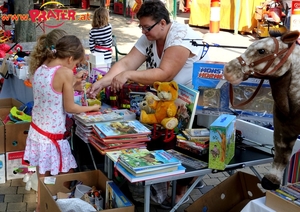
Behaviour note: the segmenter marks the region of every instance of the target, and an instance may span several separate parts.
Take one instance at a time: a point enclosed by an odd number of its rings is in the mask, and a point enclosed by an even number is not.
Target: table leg
[[[172,182],[172,196],[171,203],[173,207],[175,205],[176,191],[177,182],[178,181],[174,180]]]
[[[107,155],[105,155],[104,160],[104,172],[108,173],[108,169],[109,157],[108,159]]]
[[[144,212],[150,212],[150,185],[145,185],[144,190]]]
[[[113,177],[112,178],[113,174],[113,163],[108,157],[107,168],[108,179],[112,179]]]
[[[89,143],[86,143],[91,157],[95,170],[97,170],[97,166],[96,166],[95,162],[92,151],[91,150]]]
[[[252,166],[248,167],[251,169],[253,173],[257,176],[260,181],[262,180],[262,178],[255,168]]]

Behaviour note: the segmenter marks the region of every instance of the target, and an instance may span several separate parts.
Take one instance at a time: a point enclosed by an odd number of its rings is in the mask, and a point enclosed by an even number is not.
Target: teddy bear
[[[141,110],[140,121],[145,124],[160,124],[165,128],[171,130],[175,128],[178,124],[178,121],[176,117],[177,107],[175,103],[176,98],[177,100],[178,94],[178,84],[174,81],[170,81],[172,82],[154,82],[153,86],[157,91],[157,96],[159,100],[156,100],[156,98],[152,98],[152,101],[148,100],[149,107],[156,111],[152,114],[147,114],[145,110]]]
[[[151,92],[146,92],[146,94],[143,100],[139,103],[139,107],[140,111],[143,110],[148,114],[152,114],[156,112],[155,111],[151,106],[153,104],[154,100],[157,101],[161,100],[156,96],[156,95]]]

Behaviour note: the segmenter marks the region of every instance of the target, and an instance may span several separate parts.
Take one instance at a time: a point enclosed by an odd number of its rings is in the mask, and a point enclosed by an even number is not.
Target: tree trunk
[[[36,41],[36,24],[31,21],[20,21],[20,20],[15,22],[15,42],[31,42]],[[29,10],[34,9],[34,0],[14,0],[14,14],[29,14]]]

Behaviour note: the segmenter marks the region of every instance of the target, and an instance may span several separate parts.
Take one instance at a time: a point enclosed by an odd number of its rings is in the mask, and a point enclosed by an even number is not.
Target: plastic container
[[[74,197],[76,198],[80,198],[86,193],[92,189],[91,187],[84,185],[77,185],[75,190]]]

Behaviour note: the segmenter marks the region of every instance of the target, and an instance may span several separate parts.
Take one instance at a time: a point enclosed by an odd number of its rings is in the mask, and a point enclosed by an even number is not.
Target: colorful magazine
[[[188,129],[192,128],[193,123],[195,114],[196,112],[197,104],[199,96],[199,92],[198,91],[188,87],[181,84],[178,84],[178,97],[175,102],[177,106],[177,114],[176,116],[178,120],[178,125],[175,131],[178,132],[182,130]]]
[[[156,174],[151,174],[143,176],[139,176],[139,177],[133,175],[129,172],[121,165],[117,162],[115,167],[124,177],[132,183],[139,182],[147,180],[155,179],[163,177],[173,176],[174,175],[181,174],[185,173],[185,167],[184,167],[180,165],[178,166],[177,170],[174,171],[164,172]]]
[[[179,160],[170,154],[163,150],[156,150],[152,151],[148,151],[128,153],[125,154],[123,153],[120,154],[119,160],[126,164],[130,169],[136,172],[139,170],[142,170],[146,168],[163,167],[169,166],[180,165],[181,164]]]
[[[151,134],[151,131],[145,126],[137,120],[121,120],[123,121],[119,121],[105,122],[95,123],[94,126],[102,132],[106,138],[111,138],[128,137],[134,135],[142,135],[142,134],[146,135]]]

